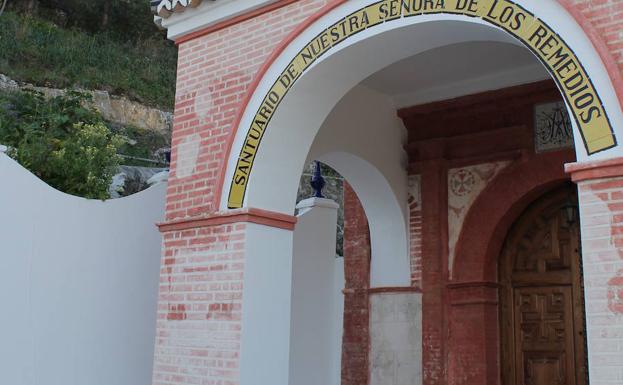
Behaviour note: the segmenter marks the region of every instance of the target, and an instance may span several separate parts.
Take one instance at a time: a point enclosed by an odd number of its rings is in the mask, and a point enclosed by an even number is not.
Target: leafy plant
[[[170,136],[154,130],[145,129],[130,125],[129,126],[113,128],[112,130],[126,139],[124,143],[119,150],[120,154],[127,156],[123,163],[129,165],[150,167],[159,166],[167,166],[163,154],[158,154],[158,150],[162,150],[170,148]],[[138,159],[150,159],[153,161],[147,162]]]
[[[73,91],[50,99],[44,98],[42,94],[34,91],[0,92],[0,142],[10,147],[9,155],[40,178],[55,188],[70,194],[97,199],[109,198],[108,189],[119,162],[117,152],[124,142],[121,136],[112,133],[99,114],[95,111],[85,107],[85,103],[91,96]]]

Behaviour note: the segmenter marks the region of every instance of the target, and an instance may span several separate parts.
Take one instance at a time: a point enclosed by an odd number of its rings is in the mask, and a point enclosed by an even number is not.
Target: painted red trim
[[[422,293],[421,289],[417,287],[378,287],[376,288],[369,288],[368,291],[369,294],[376,294],[397,293]]]
[[[256,74],[237,110],[235,118],[232,124],[232,129],[226,145],[226,150],[224,159],[226,163],[230,159],[232,147],[243,115],[249,102],[267,71],[280,55],[292,42],[297,37],[306,29],[323,16],[339,6],[348,1],[346,0],[334,0],[312,15],[291,32],[273,51]],[[614,60],[605,44],[597,31],[591,23],[580,13],[575,8],[569,0],[558,0],[565,9],[573,16],[580,26],[586,33],[601,57],[619,100],[620,104],[623,104],[623,79]],[[216,204],[220,207],[222,194],[227,170],[227,164],[225,164],[220,169],[218,180],[220,181],[216,187],[215,194]],[[278,9],[278,7],[269,10]]]
[[[300,0],[283,0],[268,4],[259,8],[245,12],[234,17],[220,22],[215,23],[215,24],[198,30],[182,36],[175,40],[175,44],[177,45],[206,35],[226,28],[253,18],[299,1]]]
[[[246,208],[242,209],[222,212],[199,218],[192,218],[165,222],[156,224],[161,232],[179,231],[189,229],[244,222],[251,223],[293,231],[297,221],[296,217],[280,213],[254,208]]]
[[[565,165],[565,172],[571,175],[571,177],[574,182],[578,182],[588,180],[623,176],[623,157],[619,157],[619,158],[597,161],[569,163]]]
[[[272,65],[281,54],[292,42],[299,35],[312,24],[320,18],[338,6],[346,2],[348,0],[334,0],[322,8],[307,19],[290,33],[273,51],[256,74],[237,110],[235,118],[232,124],[232,130],[226,144],[226,150],[224,159],[225,163],[220,169],[218,178],[219,182],[216,188],[215,193],[216,205],[220,208],[222,193],[225,181],[225,177],[227,170],[227,162],[229,161],[233,145],[241,120],[252,97],[266,73]]]
[[[571,0],[558,0],[559,3],[569,12],[589,38],[594,47],[598,53],[605,67],[617,95],[620,105],[623,105],[623,78],[617,64],[608,47],[601,36],[599,32],[594,26],[581,12],[574,4]]]

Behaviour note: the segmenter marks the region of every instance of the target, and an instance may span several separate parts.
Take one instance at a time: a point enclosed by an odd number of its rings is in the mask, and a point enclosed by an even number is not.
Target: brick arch
[[[602,37],[600,33],[590,20],[582,13],[577,3],[574,4],[573,0],[558,0],[559,3],[569,12],[584,31],[597,51],[601,59],[609,74],[619,101],[623,106],[623,76],[613,55],[605,41]]]
[[[498,258],[509,228],[529,204],[548,190],[570,179],[564,172],[564,164],[575,160],[573,150],[526,156],[502,171],[481,193],[468,212],[457,245],[453,272],[454,278],[447,286],[448,299],[446,310],[448,322],[448,336],[446,346],[448,353],[448,383],[455,385],[481,384],[498,385],[500,380],[499,369],[498,305],[497,282]]]
[[[236,146],[240,146],[244,142],[244,138],[239,138],[236,144],[240,124],[247,112],[247,108],[255,95],[260,90],[260,85],[281,55],[301,36],[310,30],[314,23],[348,1],[344,0],[333,0],[302,23],[294,30],[276,47],[257,73],[253,81],[248,88],[240,104],[234,119],[226,148],[225,158],[229,163],[220,168],[219,177],[219,182],[216,187],[215,198],[223,210],[245,206],[246,184],[243,189],[241,201],[236,200],[230,208],[223,190],[230,191],[234,185],[235,175],[231,178],[232,182],[228,183],[231,170],[236,170],[236,152],[232,152]],[[613,96],[620,106],[615,107],[617,115],[621,112],[618,108],[623,104],[623,79],[618,69],[614,59],[603,39],[591,22],[578,11],[575,5],[566,0],[555,1],[570,14],[598,54],[601,64],[605,68],[604,72],[613,91]],[[253,167],[251,163],[248,175],[244,180],[251,180],[251,172]],[[597,151],[607,150],[617,146],[616,142],[609,148],[603,148]],[[602,70],[597,68],[596,73]],[[261,93],[258,98],[265,94]]]
[[[456,248],[456,256],[453,268],[454,276],[450,284],[480,282],[497,282],[497,259],[510,226],[530,203],[547,190],[569,179],[564,170],[564,164],[575,161],[575,157],[572,151],[564,151],[532,156],[527,159],[522,159],[505,170],[492,181],[479,196],[470,209],[463,224]]]

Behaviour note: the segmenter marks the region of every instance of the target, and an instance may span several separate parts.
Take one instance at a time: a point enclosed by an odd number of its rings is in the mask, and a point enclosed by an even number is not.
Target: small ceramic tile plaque
[[[563,101],[558,102],[541,104],[535,106],[535,147],[537,153],[572,147],[574,146],[571,120]]]

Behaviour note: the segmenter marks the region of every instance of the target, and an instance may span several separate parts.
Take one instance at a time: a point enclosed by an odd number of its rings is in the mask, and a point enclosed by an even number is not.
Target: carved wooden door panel
[[[579,226],[577,215],[569,215],[569,206],[578,200],[573,186],[567,186],[545,196],[531,205],[513,226],[508,235],[500,261],[500,308],[501,362],[502,384],[507,385],[587,385],[587,373],[585,354],[583,294],[579,237]]]
[[[576,384],[575,375],[574,330],[572,308],[572,291],[570,286],[554,286],[550,287],[532,287],[518,288],[514,289],[515,315],[514,324],[515,334],[516,383],[530,385],[567,385]]]

